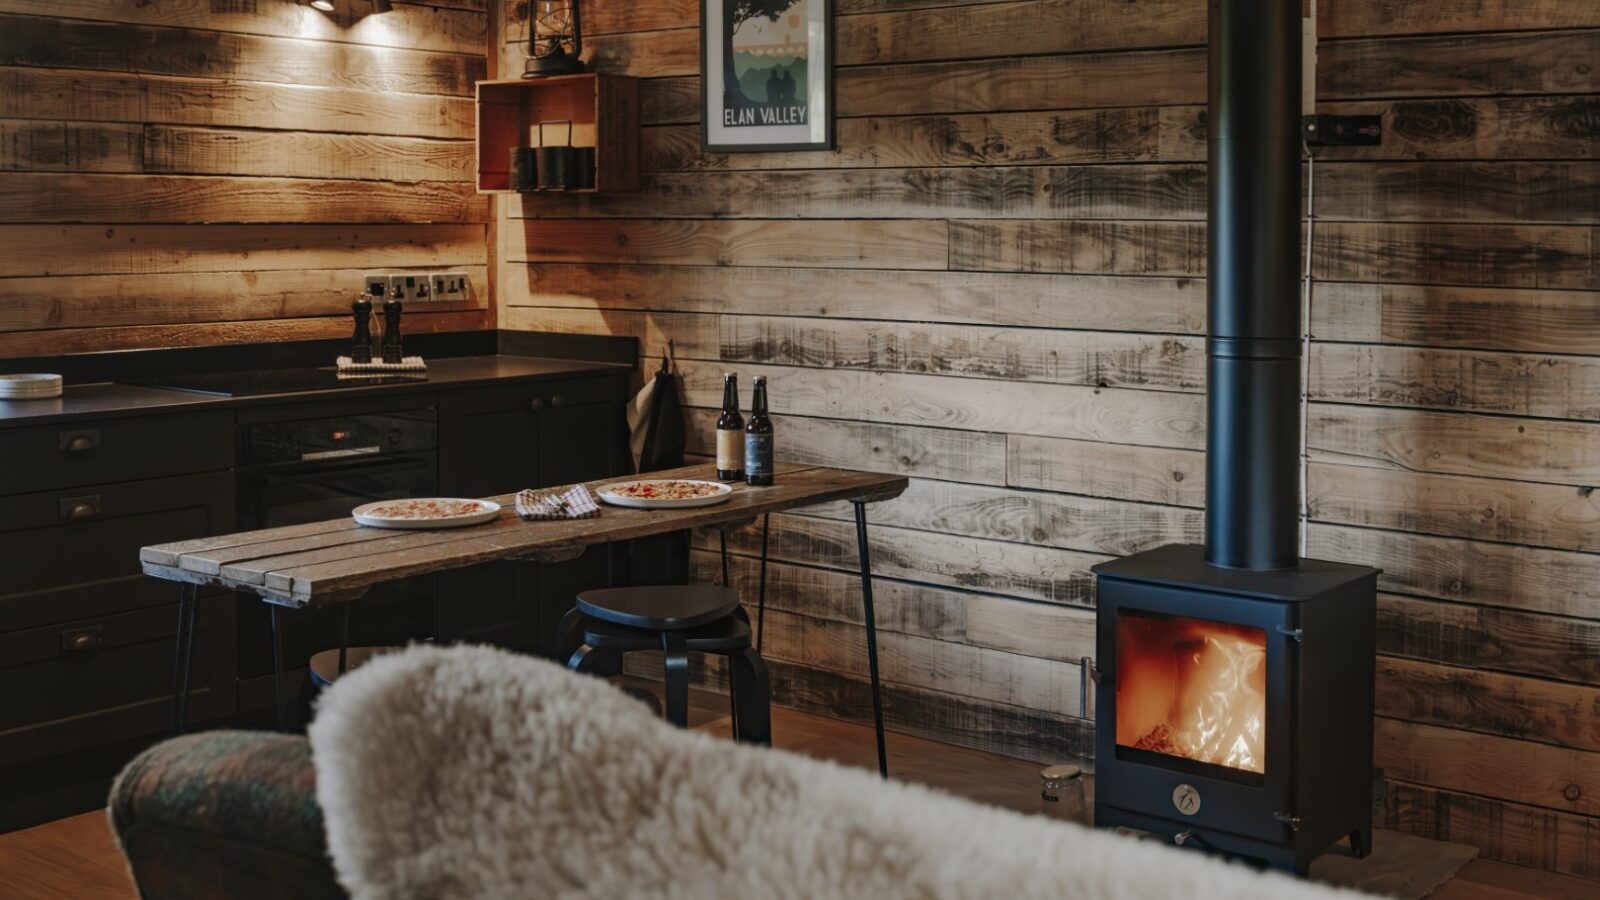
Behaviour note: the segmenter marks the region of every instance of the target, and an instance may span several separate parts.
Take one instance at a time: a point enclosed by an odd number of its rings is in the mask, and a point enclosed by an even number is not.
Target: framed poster
[[[832,0],[701,0],[702,144],[706,150],[741,151],[831,149],[833,145]]]

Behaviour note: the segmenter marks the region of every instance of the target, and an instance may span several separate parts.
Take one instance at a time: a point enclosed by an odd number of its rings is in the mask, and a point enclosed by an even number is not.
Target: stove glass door
[[[1263,628],[1125,609],[1117,611],[1115,738],[1119,747],[1151,752],[1252,773],[1263,773],[1265,766],[1267,643]]]

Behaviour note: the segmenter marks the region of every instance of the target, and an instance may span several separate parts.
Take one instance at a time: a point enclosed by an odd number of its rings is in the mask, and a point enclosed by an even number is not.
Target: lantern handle
[[[537,125],[540,147],[546,146],[544,138],[544,129],[545,125],[565,124],[569,127],[565,146],[572,146],[574,131],[574,123],[569,119],[564,120],[556,120],[540,121]]]

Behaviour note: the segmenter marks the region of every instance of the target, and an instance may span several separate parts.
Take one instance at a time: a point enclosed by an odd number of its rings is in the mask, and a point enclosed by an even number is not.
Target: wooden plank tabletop
[[[524,521],[516,515],[513,494],[490,498],[502,506],[501,514],[494,522],[466,528],[406,531],[367,528],[346,518],[143,547],[140,560],[147,575],[175,581],[216,585],[256,593],[269,602],[300,608],[355,599],[376,583],[504,559],[555,561],[576,558],[592,545],[748,520],[759,515],[839,500],[881,501],[901,495],[909,481],[901,476],[780,463],[774,486],[762,487],[735,484],[729,501],[714,506],[683,509],[642,510],[603,505],[600,517],[572,520]],[[714,479],[714,467],[702,464],[642,476],[648,478]],[[591,489],[628,479],[613,477],[587,483]]]

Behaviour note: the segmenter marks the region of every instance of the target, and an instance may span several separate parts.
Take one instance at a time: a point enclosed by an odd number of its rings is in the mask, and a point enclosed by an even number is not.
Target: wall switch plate
[[[1315,146],[1376,146],[1382,143],[1382,116],[1372,115],[1311,115],[1302,117],[1302,137],[1307,144]]]
[[[442,302],[451,301],[455,298],[451,295],[449,280],[445,273],[429,273],[428,278],[432,291],[432,296],[435,301]]]
[[[363,291],[378,300],[387,299],[389,293],[390,275],[386,273],[365,273],[363,280]]]

